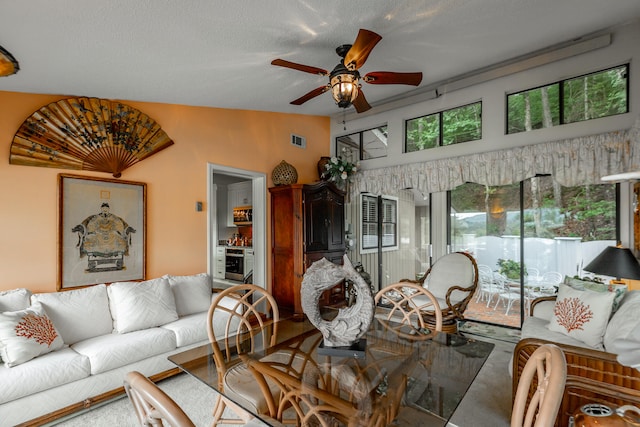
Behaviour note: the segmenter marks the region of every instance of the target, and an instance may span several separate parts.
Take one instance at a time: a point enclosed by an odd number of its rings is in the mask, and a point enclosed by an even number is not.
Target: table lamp
[[[615,277],[617,281],[622,278],[636,280],[640,280],[640,265],[630,249],[619,246],[609,246],[604,250],[586,266],[583,270],[600,275]]]

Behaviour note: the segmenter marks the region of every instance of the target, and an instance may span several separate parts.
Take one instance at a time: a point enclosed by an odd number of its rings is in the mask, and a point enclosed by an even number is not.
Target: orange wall
[[[174,141],[173,145],[124,171],[120,179],[147,183],[147,278],[154,278],[166,274],[180,275],[207,271],[207,211],[195,212],[195,201],[207,201],[207,162],[266,173],[271,187],[271,171],[283,160],[295,166],[299,177],[298,182],[311,182],[317,180],[316,162],[330,151],[330,122],[328,117],[198,107],[125,101],[124,103],[138,109],[153,118]],[[57,174],[62,173],[110,178],[109,174],[24,166],[9,165],[9,154],[13,136],[25,119],[42,106],[66,97],[60,96],[24,94],[0,91],[0,152],[4,158],[0,163],[0,223],[2,227],[0,242],[0,290],[26,287],[35,292],[52,292],[56,290],[57,274],[57,233],[58,201]],[[307,148],[303,150],[290,145],[290,133],[306,136]]]

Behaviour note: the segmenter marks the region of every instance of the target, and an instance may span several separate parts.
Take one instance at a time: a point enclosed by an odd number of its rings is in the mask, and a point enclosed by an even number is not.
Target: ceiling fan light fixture
[[[359,88],[359,73],[355,72],[346,72],[341,74],[332,75],[330,81],[333,98],[340,108],[348,108],[358,96]]]
[[[0,77],[9,76],[16,73],[19,69],[19,65],[16,59],[10,53],[0,46]]]

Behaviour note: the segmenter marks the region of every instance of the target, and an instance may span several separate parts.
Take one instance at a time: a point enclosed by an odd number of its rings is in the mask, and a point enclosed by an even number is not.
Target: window
[[[381,243],[383,250],[395,250],[398,246],[398,239],[397,232],[398,228],[397,199],[392,197],[367,195],[363,194],[361,197],[362,215],[361,230],[361,253],[373,252],[378,249],[379,239],[380,231],[381,233]]]
[[[388,142],[387,125],[378,127],[335,138],[336,140],[336,152],[338,156],[350,161],[365,160],[387,156]]]
[[[482,139],[482,123],[481,118],[482,106],[481,102],[475,103],[412,119],[406,121],[405,132],[405,152],[411,152],[470,141]]]
[[[614,115],[628,112],[628,64],[602,71],[565,80],[537,88],[530,89],[507,96],[507,133],[511,134]]]

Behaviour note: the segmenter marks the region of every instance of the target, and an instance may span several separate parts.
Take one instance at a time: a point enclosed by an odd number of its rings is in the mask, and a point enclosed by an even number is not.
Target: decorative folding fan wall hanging
[[[96,98],[77,97],[61,100],[42,107],[25,120],[16,133],[11,146],[10,164],[103,172],[111,173],[114,177],[119,178],[122,171],[173,144],[173,142],[155,121],[140,111],[120,102]]]

